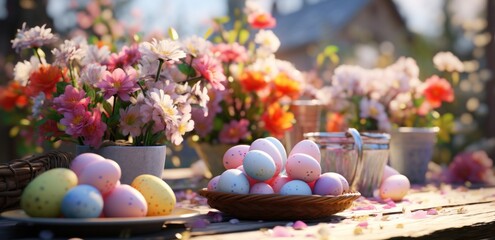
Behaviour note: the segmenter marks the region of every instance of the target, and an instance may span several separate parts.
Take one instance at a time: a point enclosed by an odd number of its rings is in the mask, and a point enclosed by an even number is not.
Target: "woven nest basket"
[[[203,190],[198,191],[200,195],[206,197],[210,207],[217,209],[232,216],[242,219],[261,220],[306,220],[327,218],[352,206],[353,201],[362,195],[358,192],[351,192],[336,196],[321,196],[313,195],[309,196],[295,195],[263,194],[235,194]]]
[[[22,159],[18,159],[10,161],[7,163],[0,164],[0,210],[3,210],[11,208],[18,208],[20,199],[23,190],[33,178],[50,169],[57,168],[69,168],[70,164],[74,157],[73,154],[68,152],[55,151],[53,152],[30,156]]]

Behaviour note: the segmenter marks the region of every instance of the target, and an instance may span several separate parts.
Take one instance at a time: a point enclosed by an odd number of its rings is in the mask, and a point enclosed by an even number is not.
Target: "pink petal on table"
[[[368,226],[368,222],[367,221],[363,221],[361,222],[356,226],[363,228],[367,228]]]
[[[438,213],[436,209],[431,209],[427,210],[427,215],[438,215]]]
[[[295,222],[292,227],[296,230],[301,230],[307,228],[307,224],[302,221],[299,221],[299,220]]]
[[[426,218],[427,216],[427,212],[423,210],[419,210],[411,213],[411,218],[415,219],[419,219]]]
[[[365,205],[363,206],[358,206],[352,209],[353,210],[376,210],[376,207],[373,205]]]
[[[290,232],[288,228],[280,226],[277,226],[273,228],[273,231],[272,236],[275,237],[291,237],[293,236]]]

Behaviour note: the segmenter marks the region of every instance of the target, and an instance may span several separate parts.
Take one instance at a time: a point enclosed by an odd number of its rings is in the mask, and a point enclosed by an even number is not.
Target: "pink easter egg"
[[[210,180],[207,185],[207,190],[210,191],[217,191],[218,179],[219,181],[220,175],[219,175],[215,177]]]
[[[321,162],[321,153],[319,147],[314,141],[305,139],[299,142],[294,146],[289,154],[289,158],[292,154],[302,153],[306,154],[314,158],[318,163]]]
[[[292,180],[292,179],[285,175],[279,175],[273,179],[274,180],[270,182],[270,184],[272,187],[274,191],[274,193],[280,193],[280,189],[281,189],[283,185]]]
[[[146,217],[148,208],[147,203],[144,197],[140,192],[129,185],[125,184],[121,184],[113,189],[104,199],[104,203],[103,212],[105,217]]]
[[[285,167],[285,166],[287,159],[287,154],[286,150],[284,146],[280,140],[274,137],[267,137],[264,139],[268,140],[276,146],[279,151],[280,155],[281,155],[283,164],[282,165],[282,171]]]
[[[402,200],[405,195],[407,194],[410,189],[410,183],[407,177],[399,174],[400,175],[393,175],[385,179],[381,185],[379,190],[380,198],[385,199],[391,198],[394,201],[398,201]]]
[[[248,145],[237,145],[230,148],[224,153],[223,158],[223,164],[226,170],[227,169],[235,169],[240,166],[242,165],[244,157],[249,150],[250,146]]]
[[[251,188],[249,193],[252,194],[273,194],[274,192],[273,188],[268,184],[264,182],[261,182],[254,184]]]
[[[348,182],[345,177],[338,173],[334,172],[327,172],[322,174],[323,176],[323,174],[328,175],[332,175],[336,176],[340,179],[343,189],[344,192],[346,192],[350,190],[350,187]]]
[[[288,177],[297,180],[301,180],[306,182],[310,182],[318,179],[321,173],[321,167],[318,161],[311,156],[306,154],[300,153],[297,153],[290,155],[287,161],[286,169]]]
[[[99,190],[102,195],[106,195],[115,188],[120,179],[121,175],[121,170],[119,165],[115,161],[111,160],[105,160],[101,161],[97,161],[87,165],[83,170],[79,178],[79,184],[88,184],[93,186]]]
[[[395,175],[399,175],[400,173],[398,171],[391,167],[387,165],[385,165],[385,168],[384,166],[381,182],[382,184],[384,180],[391,176]]]
[[[103,161],[106,159],[105,158],[97,154],[93,153],[83,153],[78,155],[73,159],[73,160],[70,165],[70,169],[79,177],[82,171],[85,167],[91,163],[99,161]]]
[[[337,196],[342,194],[343,192],[343,188],[341,180],[337,175],[330,174],[324,173],[326,174],[323,174],[316,180],[313,191],[314,194],[323,195],[330,195]]]
[[[274,161],[276,167],[274,175],[278,175],[282,170],[284,163],[283,159],[279,150],[276,145],[269,140],[262,138],[258,139],[256,139],[251,145],[248,151],[257,150],[267,153]]]

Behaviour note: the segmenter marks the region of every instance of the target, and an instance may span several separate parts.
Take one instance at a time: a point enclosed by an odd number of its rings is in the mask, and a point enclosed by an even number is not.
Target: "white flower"
[[[141,128],[143,124],[140,117],[140,110],[139,106],[134,105],[130,105],[127,109],[121,109],[119,110],[120,116],[120,122],[121,130],[123,135],[128,135],[128,134],[134,137],[139,136],[141,133]]]
[[[261,47],[267,49],[273,53],[277,51],[279,48],[281,43],[277,36],[270,30],[260,30],[255,36],[255,40],[254,38],[255,43],[260,44]]]
[[[80,83],[89,84],[87,85],[95,86],[102,80],[105,75],[106,71],[106,66],[103,66],[96,63],[91,63],[84,68],[82,69],[80,78],[79,79]]]
[[[143,55],[143,58],[147,58],[153,61],[154,60],[162,59],[163,60],[170,63],[179,62],[181,58],[185,58],[186,54],[181,48],[180,43],[167,39],[162,40],[158,41],[154,38],[151,43],[149,42],[144,42],[140,44],[140,50]]]
[[[38,59],[34,56],[32,56],[30,60],[31,61],[26,61],[26,60],[22,62],[20,61],[15,65],[14,70],[14,80],[18,82],[23,86],[26,86],[29,80],[29,78],[32,72],[39,68],[40,63]]]
[[[82,59],[81,64],[84,66],[93,63],[102,63],[106,61],[109,57],[110,56],[110,52],[107,46],[99,47],[95,45],[90,45],[84,50],[86,50]]]
[[[182,43],[185,50],[187,52],[195,57],[199,57],[206,54],[209,54],[211,47],[211,42],[210,42],[203,38],[196,36],[193,36],[186,38]]]
[[[345,91],[342,90],[340,86],[327,86],[317,90],[316,94],[316,98],[322,102],[322,104],[327,105],[329,110],[338,112],[342,111],[346,109],[350,106],[350,102],[347,100],[347,96],[345,92]]]
[[[188,132],[192,131],[194,128],[194,122],[191,118],[191,114],[183,114],[177,126],[171,126],[167,125],[166,135],[167,135],[171,142],[177,145],[181,144],[183,140],[183,135]]]
[[[40,47],[52,43],[56,40],[55,36],[51,32],[51,28],[45,28],[46,24],[41,27],[37,26],[33,28],[27,28],[25,23],[23,23],[22,28],[17,30],[16,39],[11,40],[12,46],[17,52],[21,51],[22,49],[36,47]]]
[[[334,74],[332,78],[332,84],[340,87],[350,95],[354,93],[360,94],[364,91],[360,88],[363,86],[359,82],[367,75],[364,69],[358,66],[348,65],[341,65],[335,69]]]
[[[53,64],[61,67],[65,67],[69,64],[74,61],[80,61],[83,57],[85,52],[81,45],[76,42],[72,40],[65,40],[63,44],[61,44],[59,49],[56,48],[52,50],[52,54],[54,55],[55,59]]]
[[[201,107],[207,109],[207,104],[210,99],[210,98],[208,94],[208,90],[206,86],[202,88],[200,83],[199,82],[192,86],[190,98],[192,104],[197,104]],[[206,114],[207,116],[207,111],[205,113]]]
[[[377,120],[378,120],[379,116],[386,114],[385,111],[385,107],[375,99],[362,98],[360,102],[360,110],[361,108],[360,117],[363,118],[373,118]]]
[[[433,62],[436,68],[441,71],[454,72],[463,72],[464,70],[464,66],[463,64],[455,55],[450,52],[438,52],[433,58]]]

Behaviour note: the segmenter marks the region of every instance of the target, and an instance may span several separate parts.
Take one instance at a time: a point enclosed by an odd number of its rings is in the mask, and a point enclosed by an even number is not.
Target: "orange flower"
[[[18,83],[19,82],[11,81],[8,86],[4,87],[0,87],[0,107],[7,111],[11,111],[14,107],[18,107],[21,108],[26,106],[28,102],[28,97],[24,94],[25,88]]]
[[[275,88],[275,93],[277,98],[284,97],[282,96],[287,96],[291,98],[291,99],[295,99],[299,98],[300,94],[300,83],[290,78],[287,74],[283,73],[281,73],[276,76],[274,80]]]
[[[347,128],[345,119],[343,114],[337,113],[332,113],[327,115],[328,120],[327,121],[326,126],[326,130],[329,132],[340,132]]]
[[[452,102],[454,99],[454,93],[452,87],[448,81],[435,75],[432,76],[425,81],[426,86],[423,92],[427,102],[429,103],[432,108],[436,108],[440,107],[443,101],[448,102]]]
[[[66,70],[61,70],[57,67],[49,65],[41,65],[39,69],[33,72],[30,77],[28,85],[26,91],[27,95],[32,97],[36,96],[41,92],[45,93],[47,98],[51,98],[53,93],[56,91],[56,84],[62,79],[65,74]]]
[[[266,112],[262,115],[262,119],[265,125],[265,129],[267,129],[270,133],[272,135],[276,137],[282,137],[285,131],[291,129],[294,119],[294,114],[283,109],[280,104],[274,103],[269,106]]]
[[[268,85],[268,82],[264,73],[255,71],[246,71],[244,72],[243,72],[240,78],[240,82],[243,87],[248,91],[256,91],[260,90],[264,88]]]
[[[276,20],[271,14],[264,12],[257,12],[250,14],[248,17],[248,21],[252,28],[259,29],[272,28],[276,26]]]

